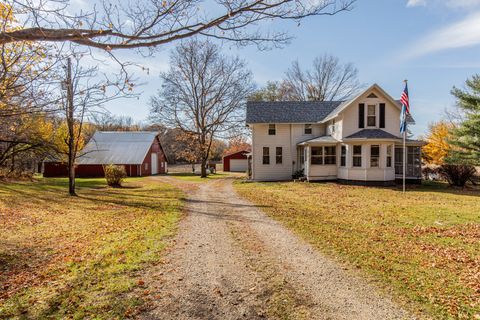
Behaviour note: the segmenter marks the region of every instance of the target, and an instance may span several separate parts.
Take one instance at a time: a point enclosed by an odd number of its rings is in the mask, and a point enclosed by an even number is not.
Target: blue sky
[[[411,110],[418,124],[411,130],[417,135],[423,134],[431,122],[440,119],[444,114],[445,109],[455,105],[449,90],[454,86],[463,87],[465,80],[480,70],[480,0],[358,0],[353,10],[329,17],[325,16],[315,17],[303,20],[300,26],[292,22],[275,23],[275,28],[288,31],[295,39],[285,48],[259,52],[256,47],[237,48],[227,43],[224,48],[225,52],[240,56],[246,60],[253,73],[257,85],[261,86],[269,80],[280,80],[292,61],[298,59],[302,66],[308,67],[315,56],[328,53],[339,57],[342,62],[353,62],[358,69],[360,81],[367,86],[376,82],[394,97],[399,97],[403,89],[403,80],[408,78],[411,101]],[[160,86],[159,72],[168,69],[168,56],[171,46],[167,46],[150,58],[141,58],[131,53],[121,53],[119,57],[139,62],[149,68],[149,75],[145,72],[136,72],[139,81],[146,84],[138,89],[142,93],[139,99],[126,99],[110,103],[106,108],[115,114],[132,116],[136,121],[145,120],[148,114],[148,101]]]

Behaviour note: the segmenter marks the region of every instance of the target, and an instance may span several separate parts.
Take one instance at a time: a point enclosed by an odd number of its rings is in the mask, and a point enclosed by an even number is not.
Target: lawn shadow
[[[409,191],[418,192],[430,192],[450,194],[457,195],[465,196],[480,197],[480,186],[467,185],[465,188],[461,188],[448,185],[447,183],[431,181],[425,181],[420,185],[407,185],[406,190],[407,194]],[[399,192],[402,192],[402,186],[400,184],[395,187],[391,189]]]
[[[52,250],[47,246],[35,246],[31,244],[23,243],[16,243],[1,241],[0,244],[0,287],[10,290],[8,291],[0,292],[0,299],[5,299],[19,291],[23,290],[24,286],[20,286],[17,288],[13,287],[18,280],[15,280],[15,276],[20,275],[24,278],[28,275],[27,279],[30,279],[41,271],[43,271],[42,266],[46,266],[51,260],[55,258],[55,254],[52,254]],[[14,278],[14,283],[10,283],[8,282]]]

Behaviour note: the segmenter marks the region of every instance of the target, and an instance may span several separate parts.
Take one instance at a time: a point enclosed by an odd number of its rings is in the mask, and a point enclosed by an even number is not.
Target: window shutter
[[[380,128],[385,128],[385,103],[380,103]]]
[[[364,128],[365,126],[364,122],[365,120],[365,104],[361,103],[360,105],[359,103],[359,114],[358,112],[359,118],[359,128]]]

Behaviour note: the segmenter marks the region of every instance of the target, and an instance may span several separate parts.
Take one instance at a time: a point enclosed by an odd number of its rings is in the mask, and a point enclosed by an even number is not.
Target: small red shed
[[[103,166],[112,164],[124,166],[127,176],[144,176],[167,173],[167,159],[160,143],[158,133],[141,131],[133,132],[107,132],[97,131],[85,147],[81,152],[82,155],[77,159],[76,172],[76,177],[103,177],[104,173]],[[44,162],[44,177],[58,177],[67,175],[67,170],[66,165],[58,162]]]
[[[235,172],[246,172],[248,167],[247,153],[248,155],[249,151],[247,150],[244,150],[229,154],[228,154],[223,157],[223,169],[224,171]]]

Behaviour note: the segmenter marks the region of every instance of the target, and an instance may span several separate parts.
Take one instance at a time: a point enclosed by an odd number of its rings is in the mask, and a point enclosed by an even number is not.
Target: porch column
[[[306,146],[305,147],[305,168],[304,173],[305,177],[308,177],[309,173],[310,165],[310,158],[311,150],[309,145],[308,145]]]

